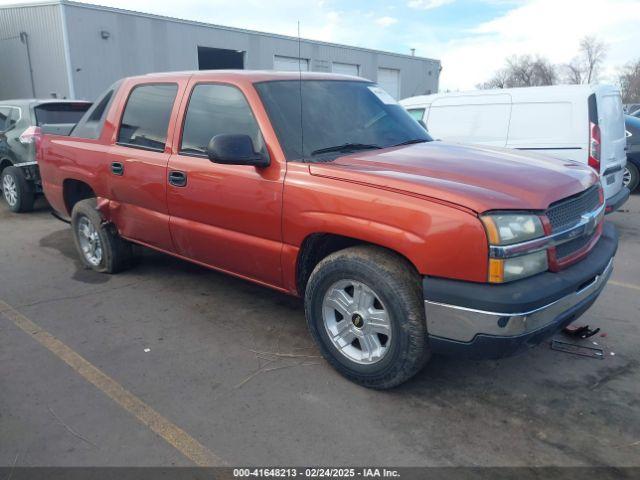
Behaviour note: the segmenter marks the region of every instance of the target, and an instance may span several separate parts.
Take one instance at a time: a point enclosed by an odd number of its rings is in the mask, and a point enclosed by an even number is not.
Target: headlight
[[[489,282],[494,283],[503,283],[531,276],[548,270],[547,250],[543,250],[534,253],[506,259],[490,259],[489,268]]]
[[[540,219],[537,215],[523,214],[491,214],[480,217],[485,226],[490,245],[508,245],[522,242],[544,236],[544,230]]]
[[[541,220],[537,215],[529,214],[506,214],[490,214],[482,216],[481,219],[485,227],[490,245],[499,246],[505,246],[529,241],[546,235]],[[505,259],[489,258],[489,271],[488,280],[492,283],[504,283],[528,277],[548,270],[547,249],[533,253]]]

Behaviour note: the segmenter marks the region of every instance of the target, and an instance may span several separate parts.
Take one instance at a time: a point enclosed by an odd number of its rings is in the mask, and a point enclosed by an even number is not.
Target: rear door
[[[111,216],[124,237],[167,251],[173,251],[173,246],[169,230],[169,218],[166,200],[167,167],[171,149],[167,144],[168,130],[173,127],[177,115],[179,92],[183,91],[179,82],[136,84],[129,92],[117,132],[115,145],[110,149],[108,171],[109,178],[108,187],[112,205]]]
[[[601,87],[596,91],[598,118],[601,136],[601,165],[600,170],[606,199],[619,192],[623,184],[623,171],[626,164],[626,139],[623,110],[621,97],[617,89],[610,87]]]

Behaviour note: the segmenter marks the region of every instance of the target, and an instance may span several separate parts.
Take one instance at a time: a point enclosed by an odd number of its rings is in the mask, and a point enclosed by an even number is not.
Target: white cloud
[[[412,45],[420,51],[442,60],[441,89],[466,90],[487,79],[497,70],[503,66],[506,58],[515,54],[540,54],[555,63],[567,63],[577,54],[580,39],[587,35],[595,34],[609,45],[603,80],[612,81],[617,67],[640,55],[640,3],[636,0],[530,0],[510,10],[504,15],[479,25],[471,30],[461,32],[457,38],[444,42],[437,39]]]
[[[391,25],[398,23],[398,19],[393,17],[387,16],[383,17],[378,18],[375,20],[376,24],[377,24],[383,27],[387,27]]]
[[[407,5],[411,8],[426,10],[434,9],[452,3],[456,0],[410,0]]]

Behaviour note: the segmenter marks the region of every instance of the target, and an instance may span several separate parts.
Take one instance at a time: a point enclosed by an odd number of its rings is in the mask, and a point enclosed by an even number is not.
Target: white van
[[[629,192],[623,185],[623,171],[626,164],[626,141],[622,103],[619,90],[613,86],[603,85],[566,85],[556,86],[487,90],[457,93],[446,93],[408,98],[399,102],[418,120],[423,120],[432,136],[436,139],[452,142],[476,144],[533,151],[563,159],[571,159],[590,165],[600,173],[607,203],[607,212],[614,211],[627,200]]]

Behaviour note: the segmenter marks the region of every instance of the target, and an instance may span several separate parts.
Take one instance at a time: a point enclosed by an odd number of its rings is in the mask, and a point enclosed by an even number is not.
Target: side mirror
[[[261,168],[270,166],[270,159],[261,153],[254,151],[253,141],[250,136],[242,134],[222,134],[214,136],[210,141],[207,148],[207,155],[212,162],[223,164],[236,165],[249,165]]]

